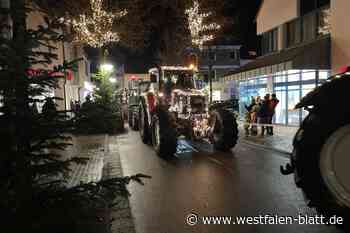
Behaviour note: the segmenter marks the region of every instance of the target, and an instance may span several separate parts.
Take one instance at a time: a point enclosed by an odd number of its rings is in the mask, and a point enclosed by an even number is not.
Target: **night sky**
[[[259,51],[259,40],[256,35],[255,17],[262,0],[224,0],[222,3],[224,6],[221,12],[215,12],[219,15],[224,17],[226,22],[223,28],[213,43],[216,44],[226,45],[230,44],[238,45],[236,44],[242,45],[241,54],[243,58],[248,55],[248,51]],[[110,60],[120,64],[122,62],[125,66],[125,73],[145,73],[150,67],[154,66],[156,61],[154,51],[157,50],[155,43],[149,43],[149,45],[141,49],[129,49],[119,45],[115,45],[109,48],[110,56]],[[94,57],[99,53],[89,50],[89,54]],[[223,0],[216,0],[219,1]]]

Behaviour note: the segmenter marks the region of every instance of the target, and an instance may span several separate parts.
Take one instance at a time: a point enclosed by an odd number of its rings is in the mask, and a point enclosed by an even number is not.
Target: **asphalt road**
[[[134,184],[130,185],[129,189],[132,195],[130,199],[132,212],[134,219],[137,233],[181,233],[185,232],[202,233],[244,233],[248,232],[265,233],[277,232],[292,233],[334,233],[339,231],[332,226],[296,224],[280,224],[270,225],[266,224],[252,225],[247,224],[207,225],[200,223],[194,226],[186,225],[186,217],[191,213],[195,213],[200,216],[257,216],[261,215],[298,217],[298,214],[307,215],[311,217],[316,215],[314,211],[306,207],[302,194],[295,186],[292,176],[282,176],[279,172],[279,166],[287,162],[287,158],[276,152],[255,147],[240,142],[230,153],[213,152],[210,146],[194,146],[201,151],[196,152],[185,144],[181,153],[169,161],[159,158],[150,146],[145,145],[141,142],[138,132],[131,131],[118,137],[118,142],[124,175],[129,175],[140,173],[151,175],[152,179],[145,181],[145,186]]]

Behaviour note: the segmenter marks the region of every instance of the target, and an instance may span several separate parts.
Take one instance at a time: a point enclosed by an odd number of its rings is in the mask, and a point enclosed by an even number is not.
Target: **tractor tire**
[[[172,156],[176,153],[177,147],[177,135],[175,129],[171,126],[169,114],[166,111],[159,109],[153,118],[152,123],[152,143],[157,155],[163,158],[168,158]]]
[[[138,126],[141,139],[142,140],[144,144],[149,144],[151,141],[151,135],[150,128],[148,122],[148,116],[146,112],[146,110],[143,104],[140,104],[139,109],[139,122]]]
[[[226,152],[233,148],[237,143],[238,137],[238,126],[234,114],[224,109],[220,109],[212,112],[213,128],[212,141],[215,149],[217,150]]]
[[[337,173],[323,168],[326,166],[332,167],[339,166],[339,159],[344,164],[344,160],[349,161],[347,154],[349,152],[344,150],[345,141],[341,142],[343,147],[339,148],[340,142],[337,142],[337,150],[329,151],[329,142],[337,137],[337,132],[342,131],[344,127],[347,128],[347,133],[346,140],[350,139],[350,120],[347,114],[337,112],[321,113],[311,112],[302,123],[297,133],[294,138],[293,145],[294,147],[291,159],[292,167],[294,167],[294,177],[297,186],[302,189],[304,195],[309,201],[308,205],[315,208],[317,212],[328,219],[335,215],[343,218],[344,224],[337,226],[345,229],[348,233],[350,224],[350,205],[342,203],[341,198],[337,197],[337,193],[328,178],[344,180],[344,172],[339,179]],[[324,160],[326,154],[335,160]],[[350,191],[346,190],[347,194],[350,199]],[[350,165],[345,162],[346,166]],[[350,144],[350,141],[346,143]],[[336,160],[338,164],[334,162]],[[339,194],[343,195],[344,193]]]

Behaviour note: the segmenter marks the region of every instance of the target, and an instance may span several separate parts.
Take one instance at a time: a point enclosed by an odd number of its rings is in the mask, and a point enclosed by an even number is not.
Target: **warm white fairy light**
[[[110,13],[104,10],[103,9],[103,0],[90,0],[91,13],[79,15],[77,19],[67,20],[71,24],[76,35],[74,40],[80,42],[85,43],[93,47],[102,47],[107,44],[113,42],[119,42],[120,38],[118,33],[112,31],[113,24],[115,20],[119,19],[127,14],[126,10],[121,11],[117,13]]]
[[[200,48],[202,48],[204,43],[206,42],[214,39],[214,35],[210,34],[209,35],[210,31],[212,31],[220,29],[220,25],[213,23],[209,24],[205,24],[205,19],[209,17],[212,13],[211,12],[205,13],[200,13],[199,4],[200,3],[196,0],[195,0],[192,7],[186,10],[186,14],[188,19],[189,27],[191,34],[192,39],[192,43],[194,44]]]

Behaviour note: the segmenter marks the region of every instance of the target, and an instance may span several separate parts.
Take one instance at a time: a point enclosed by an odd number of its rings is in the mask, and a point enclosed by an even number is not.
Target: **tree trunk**
[[[13,156],[15,157],[14,163],[15,169],[14,186],[17,205],[17,211],[21,221],[29,218],[25,216],[26,209],[32,198],[32,179],[30,169],[30,162],[28,154],[30,149],[30,131],[29,127],[30,123],[28,91],[29,80],[25,71],[29,68],[28,55],[28,48],[26,40],[26,17],[25,0],[12,0],[10,8],[11,10],[11,17],[13,24],[13,49],[16,56],[16,62],[10,66],[13,68],[12,75],[12,79],[15,83],[14,91],[15,95],[15,111],[13,112],[10,120],[14,126],[14,132],[13,139],[14,145],[12,145]]]

